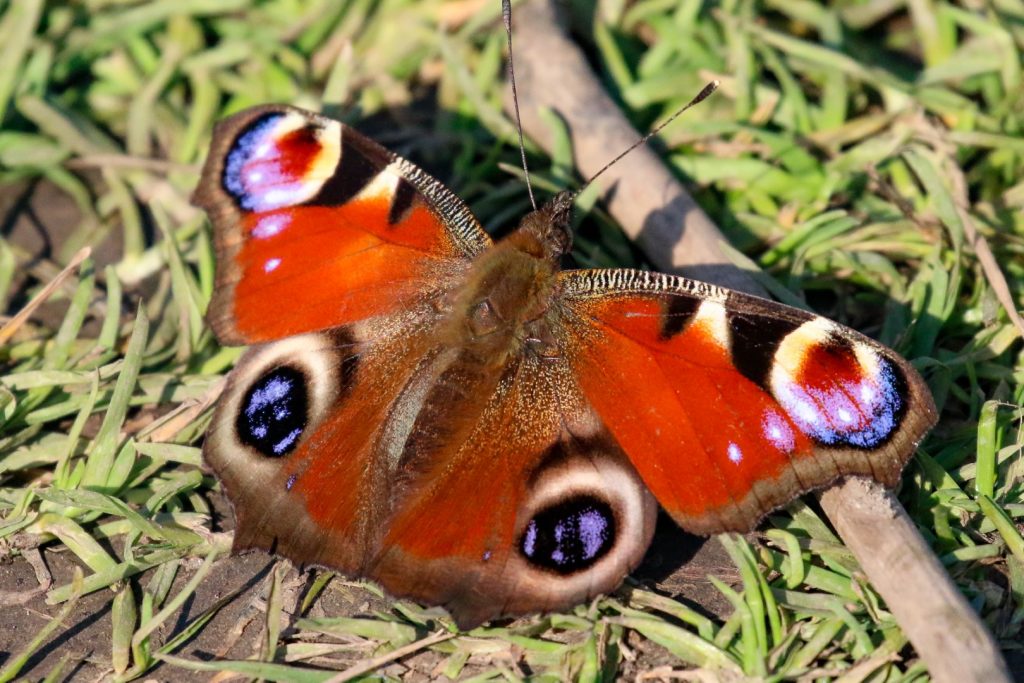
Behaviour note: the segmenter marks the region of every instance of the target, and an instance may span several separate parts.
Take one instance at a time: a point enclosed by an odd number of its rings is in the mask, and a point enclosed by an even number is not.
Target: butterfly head
[[[569,191],[561,191],[538,209],[524,216],[517,231],[522,242],[530,244],[533,255],[546,258],[556,263],[571,250],[573,236],[571,223],[574,193]]]

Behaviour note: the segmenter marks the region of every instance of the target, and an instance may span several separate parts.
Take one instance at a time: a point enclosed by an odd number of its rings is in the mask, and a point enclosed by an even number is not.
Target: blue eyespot
[[[246,177],[246,170],[252,161],[257,161],[265,157],[270,160],[270,164],[263,164],[271,170],[276,167],[273,157],[276,152],[272,135],[274,128],[284,117],[281,113],[271,113],[263,116],[252,122],[235,141],[226,157],[223,173],[223,187],[247,210],[259,210],[265,208],[260,205],[259,197],[252,194],[252,185],[261,186],[267,179],[258,177],[254,179]],[[261,171],[249,171],[250,175]]]
[[[306,426],[308,415],[308,399],[305,376],[293,367],[283,366],[273,368],[261,376],[249,389],[243,398],[236,422],[236,426],[239,439],[266,457],[280,457],[288,454],[296,447]]]
[[[526,526],[519,543],[520,550],[527,560],[536,566],[562,575],[567,575],[589,568],[608,552],[614,544],[616,531],[615,517],[610,506],[604,501],[592,496],[578,495],[545,508],[533,517]]]
[[[776,386],[776,398],[799,429],[817,441],[827,445],[872,449],[880,446],[897,431],[904,406],[901,397],[902,382],[890,362],[883,358],[878,358],[876,371],[854,379],[835,378],[828,386],[803,386],[796,382],[779,382]]]

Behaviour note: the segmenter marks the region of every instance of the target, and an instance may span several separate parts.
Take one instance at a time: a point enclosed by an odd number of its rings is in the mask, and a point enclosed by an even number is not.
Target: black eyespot
[[[305,374],[291,367],[281,366],[270,369],[249,388],[244,397],[236,421],[236,428],[240,440],[266,457],[282,457],[295,448],[306,425],[308,416],[308,399]]]
[[[524,556],[537,567],[565,575],[586,569],[594,564],[610,550],[614,543],[616,534],[614,514],[609,504],[591,495],[577,495],[543,509],[529,521],[518,544]]]

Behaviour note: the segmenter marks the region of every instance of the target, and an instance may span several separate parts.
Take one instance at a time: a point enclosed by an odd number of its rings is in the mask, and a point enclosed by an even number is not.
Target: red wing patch
[[[393,226],[395,241],[363,226],[387,225],[389,203],[382,198],[354,200],[337,207],[305,206],[247,215],[242,220],[248,238],[234,256],[234,264],[240,276],[234,286],[233,320],[236,330],[250,342],[281,338],[306,331],[320,330],[411,307],[412,300],[438,288],[432,279],[451,274],[453,269],[431,255],[439,251],[443,228],[424,207],[415,207],[403,221]]]

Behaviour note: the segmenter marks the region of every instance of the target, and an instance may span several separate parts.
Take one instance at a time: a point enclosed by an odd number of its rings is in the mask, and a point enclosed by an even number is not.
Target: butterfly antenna
[[[692,107],[700,103],[714,92],[720,84],[719,80],[714,80],[706,85],[698,94],[664,121],[615,157],[585,182],[573,195],[578,196],[596,179],[621,159],[656,135],[679,116]]]
[[[511,8],[510,0],[502,0],[502,15],[507,37],[508,51],[508,67],[511,86],[522,165],[525,175],[526,184],[531,204],[534,210],[538,208],[535,199],[530,179],[525,150],[523,131],[520,114],[515,76],[512,43]]]

